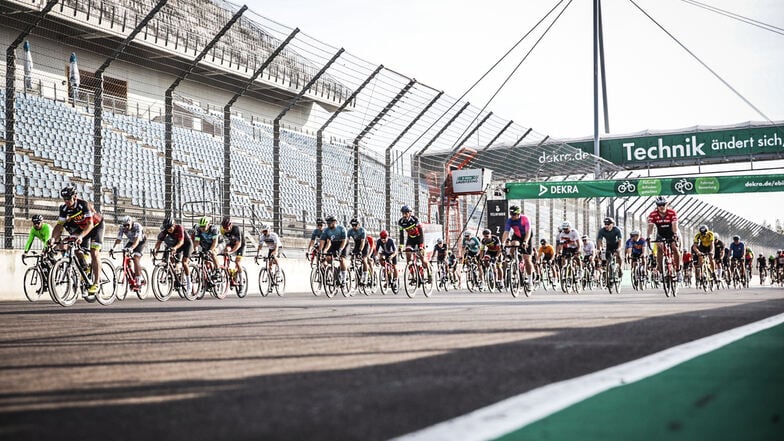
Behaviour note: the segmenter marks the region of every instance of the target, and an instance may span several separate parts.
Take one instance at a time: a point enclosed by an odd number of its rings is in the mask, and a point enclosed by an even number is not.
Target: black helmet
[[[355,218],[352,218],[350,221],[350,225],[352,226],[356,226],[359,225],[359,221]]]
[[[223,218],[221,222],[221,227],[225,228],[223,229],[225,230],[231,227],[232,223],[231,218],[228,216],[227,216]]]
[[[401,213],[411,212],[412,211],[410,207],[407,205],[403,205],[401,208]]]
[[[62,189],[61,188],[60,194],[63,199],[68,200],[66,199],[71,199],[76,193],[76,189],[71,186],[67,186]]]
[[[168,217],[166,217],[163,221],[161,225],[161,231],[167,230],[173,226],[174,224],[172,219]]]
[[[700,233],[705,234],[708,230],[708,229],[707,225],[701,225],[699,228]]]
[[[740,239],[741,238],[737,235],[734,235],[732,238],[733,241],[739,241]]]
[[[43,222],[43,218],[41,215],[37,214],[32,216],[31,221],[35,224],[37,224]]]
[[[615,222],[613,218],[611,217],[606,217],[604,220],[604,224],[607,225],[614,224]]]
[[[324,220],[320,218],[317,218],[316,221],[316,225],[318,226],[322,226],[324,224]]]
[[[338,220],[333,216],[331,215],[326,217],[326,222],[328,223],[335,222]]]
[[[541,239],[540,242],[541,245],[543,245],[547,244],[547,240],[545,239]]]
[[[516,205],[513,205],[509,207],[510,214],[516,215],[514,214],[519,214],[521,211],[520,207]]]
[[[662,206],[667,205],[668,202],[667,199],[662,196],[660,196],[656,198],[655,203],[658,206]]]
[[[491,234],[491,230],[489,229],[484,229],[482,232],[483,235],[487,235]]]

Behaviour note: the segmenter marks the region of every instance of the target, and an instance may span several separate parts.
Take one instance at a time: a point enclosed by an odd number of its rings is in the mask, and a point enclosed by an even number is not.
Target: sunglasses
[[[606,226],[611,225],[613,224],[610,222],[604,222],[605,227]]]

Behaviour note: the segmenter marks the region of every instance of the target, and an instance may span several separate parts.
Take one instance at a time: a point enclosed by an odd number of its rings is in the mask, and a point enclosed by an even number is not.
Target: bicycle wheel
[[[235,273],[234,276],[234,289],[236,293],[238,298],[245,298],[247,294],[248,290],[248,274],[246,269],[242,267],[242,270]]]
[[[616,272],[614,286],[614,290],[615,294],[619,294],[620,293],[621,285],[621,280],[620,267],[616,266]]]
[[[210,278],[210,294],[214,297],[222,300],[227,296],[229,287],[229,279],[228,270],[221,268],[215,268],[211,271]]]
[[[378,273],[372,270],[368,273],[369,280],[369,284],[366,288],[366,295],[376,294],[378,292],[379,286]]]
[[[314,296],[320,296],[324,291],[323,272],[319,266],[312,266],[310,274],[310,284],[311,290]]]
[[[286,282],[285,272],[280,268],[278,267],[275,273],[275,279],[274,290],[278,296],[282,296],[285,294]]]
[[[172,281],[172,285],[177,289],[178,295],[187,300],[192,301],[203,298],[204,295],[205,277],[201,268],[196,263],[189,263],[188,267],[189,269],[189,278],[191,286],[189,291],[185,282],[184,282],[186,275],[181,271],[174,273],[170,271],[170,276]]]
[[[497,278],[494,269],[491,267],[487,267],[485,270],[485,284],[487,288],[487,293],[492,293],[493,291],[497,291]]]
[[[335,271],[334,267],[330,265],[322,270],[325,290],[327,297],[332,298],[337,294],[338,289]]]
[[[436,281],[431,269],[424,269],[424,276],[420,277],[420,281],[422,285],[423,293],[428,298],[432,296],[434,289]]]
[[[62,306],[66,307],[74,304],[78,296],[79,286],[79,276],[76,271],[70,260],[61,260],[56,263],[50,272],[49,279],[49,286],[52,294],[56,302]]]
[[[387,290],[391,289],[390,283],[386,269],[382,266],[378,271],[378,282],[380,290],[382,295],[386,295]]]
[[[416,295],[420,284],[419,277],[419,272],[417,266],[413,262],[409,262],[406,266],[403,277],[403,281],[404,289],[406,293],[409,298],[414,298]]]
[[[267,297],[271,293],[272,289],[271,285],[271,281],[268,270],[266,267],[260,269],[258,279],[260,294],[263,297]]]
[[[146,268],[141,268],[140,274],[141,280],[141,285],[137,286],[136,293],[138,299],[143,300],[147,298],[149,287],[149,281],[148,272]]]
[[[100,268],[101,272],[99,280],[99,288],[95,296],[99,304],[106,306],[111,304],[117,299],[116,295],[117,285],[115,281],[115,269],[113,264],[107,259],[102,259]]]
[[[34,302],[40,299],[45,292],[46,285],[43,274],[38,267],[32,267],[27,269],[24,275],[23,284],[25,295],[29,302]]]
[[[561,289],[564,293],[568,294],[571,289],[572,273],[572,269],[570,265],[566,265],[561,272],[560,279],[560,283]]]
[[[478,289],[478,284],[476,278],[476,272],[470,267],[465,270],[466,274],[465,279],[466,277],[466,286],[469,292],[473,292]]]
[[[117,300],[122,301],[126,298],[129,288],[129,282],[125,274],[125,270],[122,265],[115,269],[115,280],[117,285],[116,294]]]
[[[518,270],[516,270],[516,264],[512,261],[510,265],[507,269],[507,277],[508,288],[511,295],[516,298],[520,295],[521,285],[521,279],[520,274]]]
[[[460,274],[456,269],[452,269],[448,272],[449,276],[449,282],[454,290],[459,290],[461,287],[461,279]]]
[[[174,283],[172,276],[168,270],[168,267],[164,265],[156,265],[152,274],[152,287],[153,293],[156,299],[162,302],[167,301],[171,295]]]

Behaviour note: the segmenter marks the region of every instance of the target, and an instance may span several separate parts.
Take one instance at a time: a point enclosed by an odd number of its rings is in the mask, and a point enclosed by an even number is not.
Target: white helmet
[[[569,221],[564,221],[561,225],[561,229],[571,229],[571,225]]]
[[[132,222],[132,218],[130,216],[126,215],[120,217],[119,222],[122,225],[126,226],[130,226]]]
[[[632,230],[630,234],[632,236],[639,236],[641,234],[639,230],[635,229],[636,230]]]

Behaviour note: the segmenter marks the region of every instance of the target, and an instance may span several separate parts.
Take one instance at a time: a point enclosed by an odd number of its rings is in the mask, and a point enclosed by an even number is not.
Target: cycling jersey
[[[525,237],[526,232],[530,230],[530,222],[527,216],[523,215],[520,215],[519,219],[516,220],[511,217],[507,219],[505,224],[504,231],[508,233],[508,232],[512,231],[512,240],[518,239],[518,241],[522,241]]]
[[[648,216],[648,223],[656,226],[658,235],[670,239],[674,236],[673,223],[677,221],[677,213],[669,208],[665,210],[664,214],[660,213],[658,209],[654,209]]]
[[[444,259],[446,255],[448,249],[446,243],[441,243],[443,244],[436,244],[433,249],[433,252],[437,257],[439,261]]]
[[[321,236],[321,241],[326,241],[328,240],[332,242],[332,246],[335,246],[336,242],[341,242],[347,239],[347,233],[345,229],[342,225],[337,225],[333,228],[325,228]]]
[[[707,231],[705,234],[697,233],[694,238],[694,243],[696,243],[700,246],[707,248],[710,248],[713,243],[715,239],[714,233],[711,231]]]
[[[757,257],[757,263],[759,268],[766,268],[767,264],[767,259],[763,257],[759,257],[758,259]]]
[[[347,235],[348,239],[353,239],[354,243],[354,252],[359,252],[362,240],[366,240],[366,233],[363,227],[359,226],[357,229],[351,228],[348,230]]]
[[[613,228],[609,230],[605,228],[600,228],[597,234],[597,243],[601,243],[602,239],[604,239],[608,248],[617,248],[617,244],[622,241],[623,236],[621,230],[617,226],[613,226]]]
[[[592,256],[596,248],[594,243],[592,242],[594,241],[586,240],[583,244],[583,250],[584,256]]]
[[[241,230],[238,225],[232,225],[230,229],[226,231],[223,227],[219,228],[221,233],[225,239],[228,246],[233,246],[240,242],[244,247],[245,240]]]
[[[266,235],[262,234],[259,236],[260,242],[264,244],[271,250],[282,245],[278,235],[274,232],[267,231],[269,232]]]
[[[69,207],[65,204],[60,205],[59,210],[58,225],[63,225],[70,234],[78,234],[91,224],[96,225],[100,224],[103,219],[102,215],[94,209],[93,204],[81,199],[77,199],[73,206]]]
[[[481,241],[482,248],[488,253],[497,254],[501,249],[501,242],[499,236],[492,235],[488,238],[483,238]]]
[[[200,243],[203,249],[209,249],[212,245],[214,241],[219,240],[219,228],[215,225],[210,225],[205,229],[197,228],[194,234],[195,242]]]
[[[407,243],[415,243],[410,240],[419,238],[421,242],[422,228],[421,224],[414,214],[408,217],[401,217],[398,221],[400,236],[399,241],[401,246]]]
[[[647,243],[644,239],[639,239],[636,241],[630,238],[626,242],[625,249],[631,249],[631,255],[636,256],[642,255],[644,250]]]
[[[182,225],[175,225],[173,230],[170,234],[167,229],[162,231],[158,234],[157,239],[158,241],[162,241],[166,246],[170,248],[176,246],[183,239],[183,247],[187,246],[189,247],[191,243],[191,238],[189,234],[188,235]]]
[[[391,237],[387,237],[387,240],[379,239],[377,244],[377,248],[380,253],[385,256],[388,256],[396,252],[396,246],[394,241]]]
[[[547,245],[540,246],[538,250],[538,253],[543,255],[547,257],[548,258],[552,258],[555,254],[555,250],[553,246],[549,244],[545,244]]]
[[[478,238],[474,236],[463,239],[462,244],[463,248],[467,250],[467,252],[475,255],[479,252],[481,244]]]
[[[564,245],[568,249],[575,250],[579,248],[581,244],[581,236],[579,232],[575,229],[571,229],[568,233],[560,232],[557,237],[557,243]]]
[[[317,229],[314,229],[311,235],[311,239],[314,243],[314,245],[317,245],[320,239],[323,232],[323,229],[315,228]]]
[[[138,237],[140,242],[145,240],[146,237],[143,231],[143,227],[138,222],[134,222],[127,228],[123,225],[121,225],[118,232],[117,241],[121,241],[123,236],[126,236],[128,240],[128,246],[134,243]]]
[[[744,242],[736,242],[738,243],[732,242],[729,247],[730,252],[733,259],[740,259],[744,257],[745,253],[745,246]]]
[[[692,254],[688,252],[687,252],[683,254],[683,262],[684,264],[688,264],[692,262]]]
[[[751,248],[746,248],[745,256],[745,260],[750,261],[754,258],[754,254]]]
[[[24,248],[24,252],[27,253],[30,249],[33,243],[35,238],[37,238],[43,242],[44,244],[49,241],[51,237],[51,232],[52,230],[49,224],[42,223],[41,228],[37,229],[34,227],[31,228],[27,241]]]

